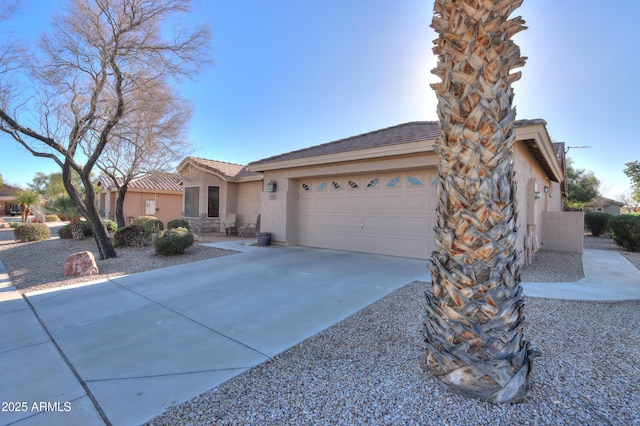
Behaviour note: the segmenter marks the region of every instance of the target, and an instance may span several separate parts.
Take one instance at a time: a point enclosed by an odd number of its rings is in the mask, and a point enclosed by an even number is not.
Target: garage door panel
[[[320,179],[309,184],[310,191],[301,191],[299,209],[300,214],[299,229],[299,244],[308,246],[368,252],[373,253],[420,258],[427,258],[435,246],[433,228],[436,222],[435,213],[437,202],[435,187],[430,180],[430,174],[437,175],[431,171],[414,171],[416,172],[370,174],[361,176],[329,177],[322,181],[328,184],[322,187]],[[342,186],[338,190],[331,182],[337,182]]]

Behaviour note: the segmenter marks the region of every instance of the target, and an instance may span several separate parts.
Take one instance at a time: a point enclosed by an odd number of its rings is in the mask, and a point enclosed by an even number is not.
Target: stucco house
[[[218,231],[226,219],[228,214],[236,214],[236,225],[257,222],[261,207],[260,204],[263,175],[249,170],[246,166],[225,162],[189,156],[177,166],[177,170],[181,177],[184,190],[182,205],[182,215],[190,224],[191,229],[196,232]]]
[[[185,192],[188,185],[199,188],[199,204],[205,203],[204,188],[220,185],[220,198],[226,206],[220,213],[236,210],[246,222],[260,213],[260,231],[272,233],[272,241],[286,245],[300,245],[426,259],[435,248],[434,231],[438,198],[436,192],[438,156],[433,147],[440,134],[439,124],[435,122],[411,122],[274,156],[250,163],[247,167],[236,165],[226,173],[219,167],[232,167],[221,162],[199,159],[186,159],[178,170],[185,180]],[[532,252],[544,246],[543,214],[562,211],[564,172],[558,157],[558,150],[553,145],[546,129],[546,121],[538,120],[518,120],[515,125],[516,143],[513,157],[519,210],[519,246]],[[554,229],[564,229],[567,224],[565,218],[554,217],[546,222],[553,222]],[[204,212],[190,207],[185,193],[185,211],[190,210],[189,218]],[[570,223],[576,222],[581,248],[582,222],[571,218]],[[224,193],[224,181],[236,183],[235,188]]]
[[[123,208],[126,223],[130,223],[134,218],[145,215],[155,216],[165,224],[170,220],[182,217],[182,187],[180,186],[181,176],[175,173],[156,173],[142,176],[131,180],[128,185]],[[101,175],[98,180],[97,186],[102,189],[99,195],[98,208],[103,211],[104,217],[114,220],[118,190],[112,179]]]
[[[2,184],[4,185],[0,185],[0,215],[10,215],[11,206],[16,205],[14,202],[16,194],[20,189],[7,184]]]
[[[411,122],[268,158],[249,164],[249,169],[263,173],[265,182],[276,182],[277,193],[262,192],[261,214],[263,231],[272,232],[272,240],[286,244],[331,248],[426,259],[435,248],[434,232],[437,201],[436,185],[438,157],[433,147],[440,134],[439,124],[435,122]],[[542,212],[562,210],[561,193],[562,171],[543,120],[519,120],[515,126],[517,140],[514,155],[520,221],[519,244],[524,249],[525,243],[539,249],[542,239]]]
[[[621,215],[621,208],[626,204],[621,202],[604,197],[598,195],[594,200],[590,202],[585,204],[584,212],[601,212],[610,214],[615,215]]]

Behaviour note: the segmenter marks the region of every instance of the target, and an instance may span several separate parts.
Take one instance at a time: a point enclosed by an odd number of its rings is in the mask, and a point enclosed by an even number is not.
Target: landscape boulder
[[[63,274],[66,276],[87,276],[100,273],[99,272],[93,253],[86,251],[74,253],[69,255],[65,264]]]

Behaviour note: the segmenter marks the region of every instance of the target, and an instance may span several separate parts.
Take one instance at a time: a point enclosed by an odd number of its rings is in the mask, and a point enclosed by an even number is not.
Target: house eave
[[[324,155],[307,157],[289,160],[258,163],[251,164],[247,167],[254,172],[260,172],[284,169],[305,167],[367,159],[372,159],[403,155],[431,152],[434,151],[433,147],[436,143],[437,139],[429,139],[415,142],[388,145],[381,147],[372,148],[348,151]]]
[[[560,183],[564,181],[564,175],[561,167],[557,160],[557,157],[550,138],[544,125],[535,123],[537,124],[515,127],[515,133],[516,141],[523,141],[527,147],[549,176],[550,180]]]

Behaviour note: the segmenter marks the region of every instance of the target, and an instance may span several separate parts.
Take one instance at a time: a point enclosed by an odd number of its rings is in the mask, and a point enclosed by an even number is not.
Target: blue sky
[[[243,164],[277,154],[410,121],[436,119],[436,98],[428,84],[436,80],[430,73],[437,61],[431,50],[435,34],[430,26],[434,1],[402,0],[336,0],[314,1],[280,0],[200,0],[193,22],[211,24],[214,63],[193,82],[183,83],[180,91],[195,104],[195,114],[188,134],[195,147],[193,155]],[[629,180],[622,171],[626,162],[640,160],[640,147],[635,129],[640,87],[637,83],[640,39],[640,2],[633,0],[526,0],[516,13],[523,16],[529,29],[514,37],[527,61],[521,80],[514,85],[518,118],[545,118],[551,138],[571,146],[591,146],[568,151],[576,166],[593,171],[602,182],[603,194],[612,198],[629,187]],[[0,172],[8,183],[29,183],[36,172],[56,172],[56,165],[49,160],[34,158],[8,138],[1,136]],[[15,37],[34,37],[47,26],[49,13],[55,8],[55,2],[24,0],[25,7],[14,19]]]

